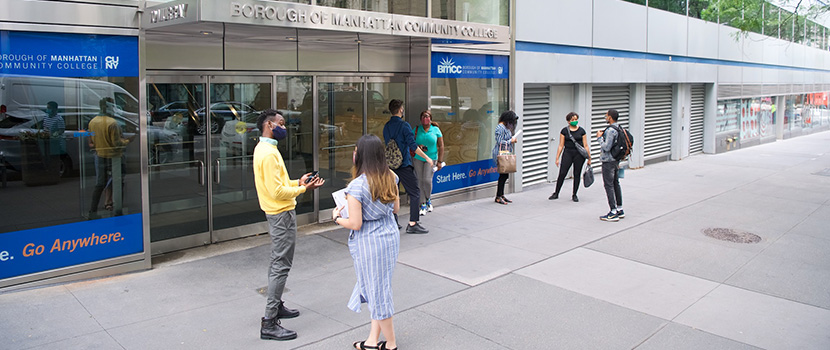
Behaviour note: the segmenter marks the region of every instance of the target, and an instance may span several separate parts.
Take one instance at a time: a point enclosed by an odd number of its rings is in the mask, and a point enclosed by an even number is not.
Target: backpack
[[[387,164],[392,170],[397,169],[401,166],[403,159],[401,152],[399,148],[395,139],[390,139],[385,148],[385,156]]]
[[[634,138],[627,129],[621,127],[616,125],[611,125],[617,132],[613,145],[610,151],[611,156],[617,161],[621,161],[627,158],[631,152],[634,142]]]

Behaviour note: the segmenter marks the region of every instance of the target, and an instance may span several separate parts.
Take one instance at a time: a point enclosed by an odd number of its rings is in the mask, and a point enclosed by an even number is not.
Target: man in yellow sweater
[[[256,189],[261,209],[265,212],[268,223],[271,242],[270,266],[268,276],[267,302],[264,316],[261,321],[261,339],[288,340],[296,338],[298,333],[281,327],[279,318],[291,318],[299,316],[299,311],[286,308],[281,300],[288,274],[292,266],[297,230],[295,209],[297,196],[322,186],[325,181],[318,177],[310,177],[311,173],[304,174],[298,181],[290,179],[283,159],[277,147],[279,141],[283,140],[287,135],[284,118],[274,109],[267,109],[261,113],[257,120],[257,126],[262,135],[254,151],[254,172]]]

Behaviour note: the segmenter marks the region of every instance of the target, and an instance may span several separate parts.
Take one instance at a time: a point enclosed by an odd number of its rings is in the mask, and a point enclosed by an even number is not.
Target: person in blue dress
[[[332,213],[334,222],[351,230],[348,244],[354,264],[357,280],[348,304],[349,308],[356,312],[361,312],[361,303],[367,303],[372,319],[370,332],[366,340],[354,342],[353,347],[358,350],[367,349],[396,350],[397,346],[392,319],[394,312],[391,281],[399,252],[400,238],[396,217],[400,205],[397,175],[389,169],[385,157],[385,145],[377,136],[369,134],[363,136],[358,140],[354,154],[353,179],[346,188],[347,210],[342,207],[334,209]],[[386,341],[380,341],[381,334],[385,337]]]

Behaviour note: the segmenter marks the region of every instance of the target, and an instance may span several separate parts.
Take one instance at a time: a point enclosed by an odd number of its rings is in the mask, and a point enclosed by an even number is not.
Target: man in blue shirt
[[[418,222],[419,218],[419,210],[420,192],[410,153],[411,150],[426,160],[431,168],[433,165],[433,160],[426,155],[416,144],[414,134],[410,125],[403,121],[403,101],[396,99],[392,99],[389,104],[389,110],[393,115],[385,125],[383,130],[384,144],[389,143],[390,140],[394,140],[401,151],[402,162],[399,168],[393,170],[397,175],[401,184],[403,185],[409,197],[410,217],[409,223],[406,229],[406,233],[415,234],[424,234],[430,232]]]

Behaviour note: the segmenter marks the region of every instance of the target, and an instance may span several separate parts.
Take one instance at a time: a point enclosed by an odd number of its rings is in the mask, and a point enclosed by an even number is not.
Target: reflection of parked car
[[[179,113],[184,116],[188,115],[196,110],[201,109],[200,106],[191,104],[186,101],[175,101],[167,104],[161,107],[156,110],[150,111],[151,121],[154,122],[162,122],[171,116]]]
[[[125,137],[130,138],[138,133],[138,102],[131,94],[119,86],[105,81],[70,78],[6,75],[0,75],[0,109],[6,109],[5,119],[0,120],[0,151],[4,156],[7,167],[17,171],[21,171],[22,151],[20,138],[21,132],[36,132],[42,129],[42,121],[46,114],[43,110],[49,101],[55,101],[58,105],[58,113],[64,120],[66,128],[64,135],[66,143],[66,154],[62,157],[61,172],[65,175],[70,174],[73,169],[80,169],[81,158],[87,149],[85,129],[92,118],[99,114],[99,101],[106,96],[115,101],[114,113]],[[175,132],[152,126],[148,126],[148,141],[152,148],[162,150],[156,153],[160,158],[173,151],[172,146],[154,147],[156,145],[175,143],[179,135]],[[128,166],[134,167],[140,164],[137,141],[128,146],[127,152]],[[92,157],[87,157],[87,161],[91,161]]]
[[[470,109],[470,102],[459,99],[456,104],[456,107],[458,107],[459,115],[451,118],[453,111],[453,107],[452,99],[447,96],[432,96],[431,99],[430,110],[433,114],[433,118],[437,121],[458,120],[463,116],[466,111]]]
[[[256,124],[259,113],[249,113],[243,120],[234,122],[226,122],[222,129],[220,137],[220,147],[226,149],[230,155],[252,155],[261,134]],[[286,120],[286,127],[288,131],[288,137],[292,138],[292,142],[296,142],[302,121],[299,117],[299,112],[283,110],[277,110]],[[333,133],[342,134],[342,128],[336,125],[324,124],[320,124],[319,130],[321,134]],[[287,117],[294,116],[294,118]]]
[[[249,115],[253,115],[253,119],[258,115],[258,111],[252,107],[243,103],[230,101],[228,102],[218,102],[210,105],[210,121],[209,125],[203,122],[205,112],[205,108],[198,109],[195,113],[198,120],[195,126],[189,126],[198,134],[202,135],[206,134],[208,126],[211,134],[219,133],[227,122],[235,120],[240,121],[246,120]]]

